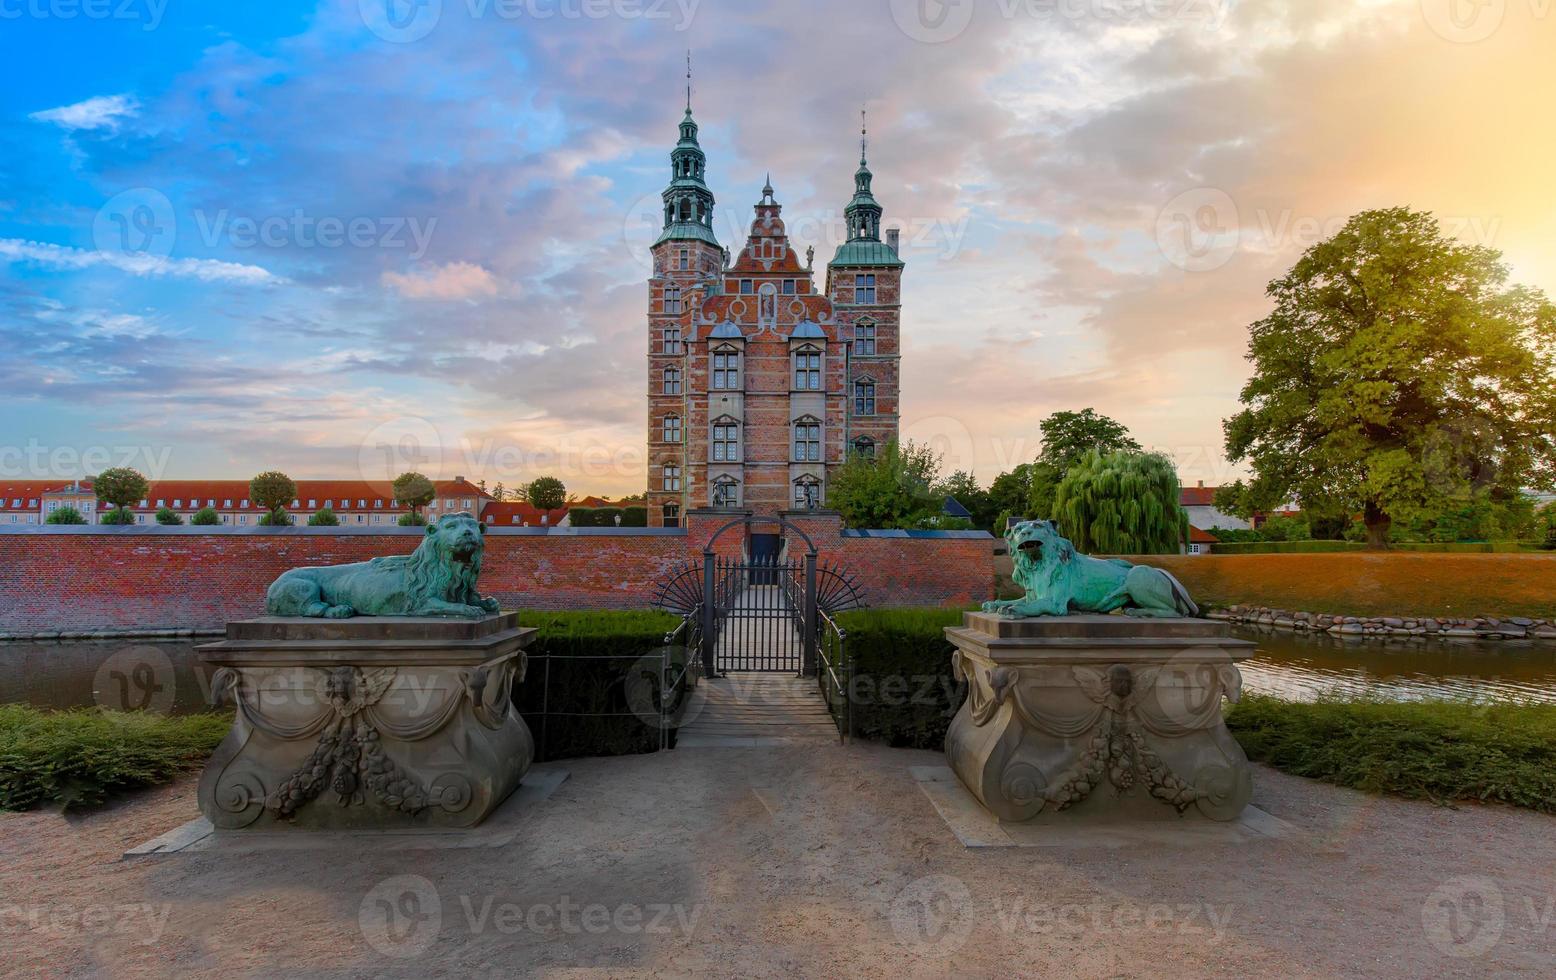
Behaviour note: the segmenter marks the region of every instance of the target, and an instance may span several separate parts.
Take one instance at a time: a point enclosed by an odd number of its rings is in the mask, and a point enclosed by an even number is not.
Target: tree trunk
[[[1392,522],[1392,518],[1373,501],[1369,501],[1365,504],[1363,518],[1367,533],[1367,545],[1370,550],[1385,550],[1388,546],[1388,537]]]

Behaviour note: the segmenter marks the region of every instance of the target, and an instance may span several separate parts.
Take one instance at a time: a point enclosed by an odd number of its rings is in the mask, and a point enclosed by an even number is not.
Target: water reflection
[[[45,707],[101,707],[114,710],[149,710],[161,713],[181,714],[209,710],[208,700],[210,671],[197,659],[194,640],[173,641],[77,641],[26,643],[0,643],[0,702],[22,702]]]
[[[1556,648],[1511,642],[1360,639],[1238,627],[1233,632],[1258,644],[1257,656],[1242,665],[1246,690],[1309,702],[1323,696],[1354,697],[1362,696],[1396,700],[1441,699],[1556,703]]]

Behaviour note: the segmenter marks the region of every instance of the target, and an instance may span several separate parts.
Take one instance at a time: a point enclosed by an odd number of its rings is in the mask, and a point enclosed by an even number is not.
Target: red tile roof
[[[147,506],[132,505],[131,510],[155,511],[160,499],[170,506],[174,500],[183,501],[179,509],[195,509],[214,501],[216,509],[229,509],[226,501],[232,500],[232,509],[242,508],[243,502],[249,499],[249,484],[247,480],[160,480],[151,482],[146,496]],[[367,509],[380,509],[373,505],[382,499],[384,511],[403,511],[408,509],[394,504],[392,488],[387,485],[358,480],[297,480],[300,508],[311,510],[308,500],[328,501],[338,510],[348,509],[341,501],[351,501],[350,509],[361,509],[357,501],[365,500]],[[71,481],[0,482],[0,496],[4,496],[4,507],[9,510],[13,499],[21,497],[24,509],[37,510],[38,504],[26,507],[27,498],[35,500],[44,492],[58,491],[71,486]],[[438,498],[455,497],[476,499],[475,510],[481,509],[481,502],[491,498],[467,481],[433,481]]]
[[[29,511],[36,512],[40,509],[42,495],[75,492],[76,482],[69,480],[54,480],[52,481],[0,481],[0,511]],[[91,494],[91,483],[82,481],[79,492]]]
[[[1192,506],[1200,506],[1204,507],[1213,506],[1214,502],[1214,496],[1220,487],[1211,487],[1197,486],[1195,487],[1182,487],[1180,494],[1180,505],[1185,507]]]
[[[1190,526],[1189,542],[1195,544],[1213,544],[1218,542],[1218,539],[1213,535],[1196,527]]]
[[[501,502],[492,501],[487,503],[481,514],[482,520],[489,526],[557,526],[569,512],[567,507],[546,511],[542,511],[528,503],[515,501]]]

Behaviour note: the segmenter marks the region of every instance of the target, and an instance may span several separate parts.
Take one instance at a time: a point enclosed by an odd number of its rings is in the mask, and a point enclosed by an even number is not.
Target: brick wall
[[[0,528],[0,633],[51,630],[221,627],[226,621],[262,615],[265,588],[282,572],[296,566],[346,563],[413,551],[421,533],[415,528],[248,528],[19,526]],[[495,528],[488,532],[481,588],[510,608],[645,608],[653,601],[657,581],[678,564],[699,557],[714,531],[732,518],[730,514],[692,514],[683,530]],[[992,538],[975,532],[842,532],[834,515],[814,515],[796,521],[815,542],[823,559],[845,565],[862,583],[873,606],[963,605],[990,597],[992,586]],[[739,553],[739,527],[716,542],[719,553]],[[804,554],[797,535],[791,535],[793,555]]]

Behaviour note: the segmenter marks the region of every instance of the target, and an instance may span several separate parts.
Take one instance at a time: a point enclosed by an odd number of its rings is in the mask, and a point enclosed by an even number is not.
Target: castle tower
[[[850,451],[871,454],[900,436],[900,305],[903,262],[897,254],[897,230],[887,230],[885,242],[881,238],[882,208],[872,194],[872,175],[867,163],[867,130],[861,125],[861,160],[854,176],[855,192],[844,213],[849,236],[828,264],[826,293],[834,305],[840,335],[848,341],[847,424]]]

